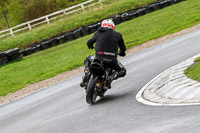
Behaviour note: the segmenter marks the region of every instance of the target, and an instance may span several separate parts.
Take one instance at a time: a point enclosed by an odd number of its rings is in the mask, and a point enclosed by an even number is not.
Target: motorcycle
[[[103,97],[105,93],[109,88],[105,86],[107,81],[108,77],[109,76],[113,73],[114,73],[115,70],[113,70],[105,66],[105,64],[110,64],[108,63],[112,61],[111,60],[105,59],[94,59],[91,64],[90,67],[90,72],[87,76],[87,81],[85,86],[86,92],[86,102],[91,105],[95,103],[97,96]]]

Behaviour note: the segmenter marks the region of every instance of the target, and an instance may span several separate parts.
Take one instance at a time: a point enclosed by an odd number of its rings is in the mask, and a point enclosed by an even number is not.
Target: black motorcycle
[[[103,97],[105,93],[109,88],[105,86],[107,81],[108,76],[112,74],[115,71],[105,66],[105,64],[110,64],[108,63],[112,61],[111,60],[105,59],[94,59],[91,64],[90,67],[90,72],[87,76],[87,81],[85,86],[86,92],[86,102],[91,105],[95,103],[97,96]]]

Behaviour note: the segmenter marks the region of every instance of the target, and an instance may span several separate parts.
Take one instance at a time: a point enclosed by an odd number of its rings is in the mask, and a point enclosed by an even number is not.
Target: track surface
[[[122,59],[121,60],[122,64],[124,64],[128,72],[127,76],[114,82],[111,90],[108,91],[103,99],[98,100],[96,104],[92,106],[87,105],[85,101],[85,93],[82,88],[79,87],[79,83],[81,79],[81,75],[78,75],[70,79],[46,88],[32,94],[0,107],[0,132],[3,133],[79,133],[134,133],[169,133],[173,132],[180,133],[184,132],[195,133],[200,133],[200,106],[165,107],[157,107],[145,105],[136,101],[135,97],[138,91],[149,81],[157,75],[172,66],[177,64],[182,61],[195,55],[200,53],[200,31],[196,31],[171,40]]]

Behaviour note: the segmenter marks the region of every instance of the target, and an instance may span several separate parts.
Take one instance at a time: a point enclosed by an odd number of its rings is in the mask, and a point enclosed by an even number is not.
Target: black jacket
[[[121,33],[115,31],[111,29],[104,27],[100,27],[97,32],[95,32],[92,38],[88,40],[87,44],[88,48],[93,48],[94,43],[96,43],[95,47],[96,55],[98,55],[98,52],[104,52],[111,53],[115,53],[115,56],[117,56],[118,48],[120,48],[120,52],[125,53],[126,49],[126,47],[124,43],[124,41],[122,37]]]

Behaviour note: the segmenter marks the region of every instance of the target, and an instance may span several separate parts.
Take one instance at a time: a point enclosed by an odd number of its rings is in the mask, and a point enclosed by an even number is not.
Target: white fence
[[[95,5],[99,3],[100,4],[102,5],[102,0],[89,0],[87,1],[82,3],[68,8],[64,9],[60,11],[55,12],[50,14],[31,21],[26,22],[16,26],[8,29],[6,30],[0,31],[0,38],[10,35],[14,36],[14,33],[22,31],[27,29],[31,30],[32,28],[33,27],[39,25],[43,23],[50,23],[50,21],[62,16],[70,14],[81,10],[84,11],[86,10],[84,9]]]

